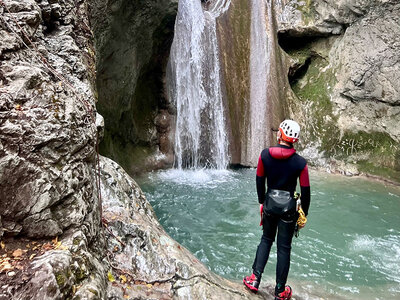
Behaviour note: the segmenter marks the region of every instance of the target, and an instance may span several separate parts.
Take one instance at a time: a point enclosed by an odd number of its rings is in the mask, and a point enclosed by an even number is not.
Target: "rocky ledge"
[[[95,74],[93,39],[87,15],[87,1],[5,0],[0,2],[0,213],[0,299],[217,299],[251,299],[267,297],[267,294],[254,295],[246,291],[240,283],[233,283],[212,273],[187,250],[167,235],[158,222],[150,205],[137,185],[117,164],[106,158],[96,159],[96,140],[102,136],[102,117],[95,113],[95,95],[93,85]],[[98,165],[101,171],[98,178]]]

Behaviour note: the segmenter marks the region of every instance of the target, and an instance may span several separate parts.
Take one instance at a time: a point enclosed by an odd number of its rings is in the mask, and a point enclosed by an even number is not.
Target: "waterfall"
[[[175,167],[180,168],[199,168],[204,167],[222,169],[227,167],[229,161],[228,152],[228,142],[225,127],[225,120],[221,86],[219,52],[216,28],[216,18],[229,7],[230,0],[219,0],[209,1],[204,8],[199,0],[180,0],[178,6],[178,12],[175,24],[175,33],[168,64],[167,77],[167,84],[168,96],[172,104],[176,106],[175,151]]]
[[[271,5],[270,1],[258,0],[251,0],[251,9],[250,60],[250,122],[247,134],[248,135],[245,159],[245,164],[253,165],[257,164],[258,157],[262,149],[269,145],[270,137],[270,129],[268,117],[269,112],[268,107],[268,81],[270,70],[270,62],[271,44],[268,37],[266,19],[271,19]]]

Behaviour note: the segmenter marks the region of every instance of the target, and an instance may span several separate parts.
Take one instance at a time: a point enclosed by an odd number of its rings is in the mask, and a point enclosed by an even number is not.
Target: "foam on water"
[[[174,184],[180,185],[197,186],[201,185],[203,186],[221,183],[225,182],[229,182],[235,179],[235,173],[229,170],[219,169],[208,169],[205,168],[201,169],[194,170],[173,169],[152,173],[149,176],[154,180],[161,180],[165,182],[176,183]]]
[[[398,213],[400,208],[400,189],[364,180],[329,175],[311,172],[312,199],[307,226],[300,233],[300,237],[293,240],[291,267],[289,282],[295,290],[295,294],[303,299],[383,299],[387,297],[394,299],[400,299],[400,217]],[[172,170],[151,173],[139,182],[153,206],[160,221],[170,235],[190,250],[213,271],[230,279],[239,280],[246,274],[250,272],[256,249],[262,233],[259,223],[259,214],[257,196],[255,186],[255,169],[234,171],[201,169],[203,170]],[[276,256],[276,245],[274,244],[263,277],[263,281],[274,283]]]

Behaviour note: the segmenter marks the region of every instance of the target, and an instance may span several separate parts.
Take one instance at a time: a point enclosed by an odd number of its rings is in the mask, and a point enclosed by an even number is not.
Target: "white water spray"
[[[218,0],[210,2],[208,10],[204,10],[199,0],[179,0],[178,11],[175,27],[175,33],[168,65],[167,80],[168,95],[170,100],[176,107],[175,152],[175,164],[177,168],[195,168],[205,167],[223,169],[227,167],[229,161],[228,154],[228,141],[226,136],[224,110],[222,97],[220,71],[219,53],[216,28],[216,18],[229,7],[230,0]]]

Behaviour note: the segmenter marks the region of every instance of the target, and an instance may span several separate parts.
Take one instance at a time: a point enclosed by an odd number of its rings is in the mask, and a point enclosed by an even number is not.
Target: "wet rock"
[[[164,85],[164,76],[173,36],[174,24],[178,4],[178,0],[150,0],[135,2],[127,0],[120,0],[109,2],[98,0],[89,3],[91,22],[95,37],[97,61],[97,71],[98,107],[99,111],[104,117],[106,126],[103,140],[100,146],[101,153],[121,164],[131,175],[149,170],[155,169],[160,165],[172,165],[166,161],[160,162],[157,158],[159,150],[159,137],[155,120],[159,112],[163,110],[171,110],[169,103],[165,96]],[[163,127],[164,132],[169,127]]]
[[[77,46],[79,33],[69,26],[62,26],[50,36],[46,34],[40,17],[42,13],[41,7],[34,1],[4,1],[8,10],[4,10],[1,30],[8,33],[0,37],[3,52],[2,67],[2,84],[0,88],[0,138],[1,142],[0,157],[0,212],[2,219],[3,230],[8,234],[26,234],[31,237],[51,237],[62,233],[66,227],[83,225],[87,216],[92,210],[92,203],[95,192],[92,182],[93,178],[94,146],[96,138],[96,127],[90,120],[94,106],[94,101],[88,76],[83,74],[87,71],[88,62],[81,49]],[[76,10],[70,10],[71,3],[67,1],[57,8],[63,15],[78,19],[79,5]],[[40,53],[27,49],[20,41],[20,37],[24,37],[24,32],[33,40]],[[40,55],[44,55],[48,63],[41,63]],[[88,224],[92,233],[98,231],[92,225]],[[29,31],[26,27],[34,27],[34,31]],[[89,40],[86,47],[91,47]],[[15,25],[16,20],[21,27]]]
[[[16,275],[9,278],[6,288],[0,290],[0,299],[62,299],[76,297],[86,299],[103,298],[106,284],[106,272],[102,264],[100,225],[100,209],[97,194],[94,168],[95,164],[96,126],[94,122],[94,96],[92,90],[93,56],[89,55],[93,48],[90,32],[82,23],[88,22],[84,1],[40,1],[26,0],[20,1],[4,0],[7,10],[1,5],[0,40],[1,69],[0,75],[0,235],[7,248],[7,239],[14,235],[16,240],[22,238],[43,239],[50,245],[54,236],[59,236],[60,248],[53,247],[39,256],[30,258],[22,270],[15,270]],[[102,126],[100,116],[97,128]],[[35,47],[30,44],[31,39]]]
[[[358,170],[347,173],[375,173],[398,181],[400,177],[400,169],[395,163],[400,152],[400,110],[398,85],[400,69],[400,55],[398,51],[400,31],[400,4],[394,0],[373,1],[369,0],[355,1],[327,1],[282,1],[281,13],[278,15],[280,44],[289,56],[290,70],[290,82],[296,97],[291,102],[293,117],[299,120],[304,129],[300,146],[308,153],[317,146],[317,153],[323,156],[327,164],[331,161],[341,161],[345,164],[355,164]],[[321,166],[321,160],[314,155],[317,159],[312,159],[311,163]]]
[[[116,280],[107,287],[108,299],[123,299],[124,295],[131,298],[161,299],[166,298],[189,299],[262,299],[265,295],[255,295],[246,290],[242,284],[231,282],[212,273],[186,249],[171,238],[164,230],[158,222],[153,210],[138,186],[117,164],[109,159],[101,157],[101,181],[104,210],[104,216],[108,221],[108,228],[113,234],[112,236],[107,230],[108,250],[112,255],[112,274]],[[127,277],[125,281],[121,275]]]

